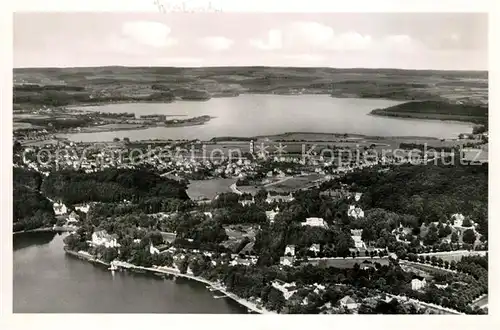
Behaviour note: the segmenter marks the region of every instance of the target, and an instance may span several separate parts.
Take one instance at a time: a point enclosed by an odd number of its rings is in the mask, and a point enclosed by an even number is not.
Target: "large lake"
[[[135,140],[162,138],[169,139],[198,139],[205,140],[220,136],[242,136],[246,137],[294,132],[343,133],[352,133],[381,136],[422,136],[446,138],[455,137],[461,132],[471,132],[472,124],[467,123],[382,117],[369,115],[371,110],[391,106],[402,102],[376,99],[334,98],[324,95],[297,95],[289,96],[281,95],[245,94],[238,97],[212,99],[208,101],[179,101],[172,103],[145,103],[111,104],[99,106],[85,107],[86,110],[118,113],[129,112],[137,115],[160,114],[191,117],[205,115],[217,117],[204,125],[187,127],[156,127],[142,130],[87,133],[80,133],[65,135],[72,140],[88,142],[109,141],[116,137],[121,139],[125,137]]]
[[[63,250],[63,239],[66,234],[44,233],[28,233],[14,235],[13,276],[13,313],[20,313],[247,313],[247,309],[226,298],[218,299],[213,298],[214,293],[207,290],[204,284],[185,279],[163,279],[149,275],[117,272],[113,275],[105,268],[66,255]]]

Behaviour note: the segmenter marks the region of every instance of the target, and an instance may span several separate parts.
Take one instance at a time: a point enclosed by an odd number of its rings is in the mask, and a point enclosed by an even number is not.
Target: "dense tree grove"
[[[125,200],[129,200],[135,203],[143,201],[144,199],[156,197],[169,198],[177,198],[183,200],[187,200],[186,187],[182,184],[174,180],[163,178],[158,175],[148,171],[142,170],[108,169],[102,171],[90,173],[71,171],[52,172],[44,181],[42,185],[42,190],[44,194],[54,199],[59,199],[67,203],[71,204],[94,201],[95,202],[119,202]]]
[[[37,172],[32,171],[19,168],[14,168],[13,179],[13,230],[17,231],[35,229],[41,227],[49,227],[56,223],[52,203],[40,193],[39,189],[42,181],[41,175]]]

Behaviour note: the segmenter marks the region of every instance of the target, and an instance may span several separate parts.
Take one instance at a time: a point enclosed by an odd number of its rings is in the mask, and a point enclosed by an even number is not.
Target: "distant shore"
[[[122,263],[127,265],[122,268],[133,271],[141,270],[153,273],[161,273],[185,278],[206,284],[215,290],[221,292],[227,297],[254,312],[260,314],[275,314],[277,313],[261,308],[257,307],[257,305],[234,294],[229,292],[223,287],[218,284],[197,276],[181,273],[177,270],[173,268],[162,267],[154,268],[142,267],[126,263]],[[86,253],[72,251],[66,248],[65,247],[65,252],[70,255],[89,262],[103,265],[110,266],[111,264],[98,259]]]

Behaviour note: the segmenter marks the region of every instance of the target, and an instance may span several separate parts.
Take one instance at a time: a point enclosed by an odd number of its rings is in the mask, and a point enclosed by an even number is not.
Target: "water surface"
[[[113,275],[106,269],[67,255],[63,251],[63,237],[67,234],[43,233],[16,234],[13,239],[14,248],[13,263],[13,313],[246,313],[247,309],[228,299],[213,299],[214,294],[206,289],[204,284],[184,279],[170,280],[148,275],[117,272]]]
[[[220,136],[240,136],[249,137],[259,135],[268,135],[289,132],[348,133],[382,136],[423,136],[444,138],[457,137],[459,133],[471,131],[472,125],[467,123],[385,117],[368,115],[371,110],[395,105],[402,102],[379,99],[333,98],[326,95],[274,95],[254,94],[228,98],[217,98],[206,101],[180,101],[172,103],[145,103],[111,104],[84,108],[89,110],[118,113],[129,112],[137,115],[158,114],[192,117],[206,115],[217,117],[203,125],[184,127],[156,127],[143,130],[66,134],[71,140],[88,142],[109,141],[116,137],[121,139],[128,136],[131,140],[154,139],[197,139],[206,140]]]

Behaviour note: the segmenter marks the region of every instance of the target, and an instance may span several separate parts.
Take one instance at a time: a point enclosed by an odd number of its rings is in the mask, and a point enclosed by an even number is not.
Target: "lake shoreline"
[[[217,291],[223,293],[226,297],[231,299],[246,308],[258,314],[276,314],[276,313],[262,308],[258,308],[254,303],[239,297],[234,294],[229,292],[224,288],[218,284],[197,276],[187,274],[183,274],[173,269],[168,269],[164,267],[151,268],[138,266],[126,263],[121,263],[127,267],[122,266],[122,268],[140,273],[146,271],[154,274],[159,273],[176,276],[189,279],[195,281],[205,284]],[[106,266],[111,266],[111,264],[98,259],[89,254],[85,254],[80,251],[77,252],[64,248],[65,253],[85,261]]]
[[[28,230],[16,231],[13,232],[13,235],[28,233],[47,232],[56,232],[54,233],[70,232],[75,230],[79,228],[63,227],[45,227],[41,228],[37,228]]]
[[[394,113],[379,111],[376,109],[369,113],[368,116],[381,117],[391,118],[398,119],[412,120],[421,121],[432,121],[436,122],[438,121],[448,123],[464,123],[474,125],[482,125],[477,122],[472,121],[475,119],[467,119],[463,118],[463,120],[455,118],[455,119],[436,116],[433,117],[431,114],[419,113],[416,114],[412,113],[407,113],[403,112],[399,113]],[[440,116],[446,116],[445,114]]]

